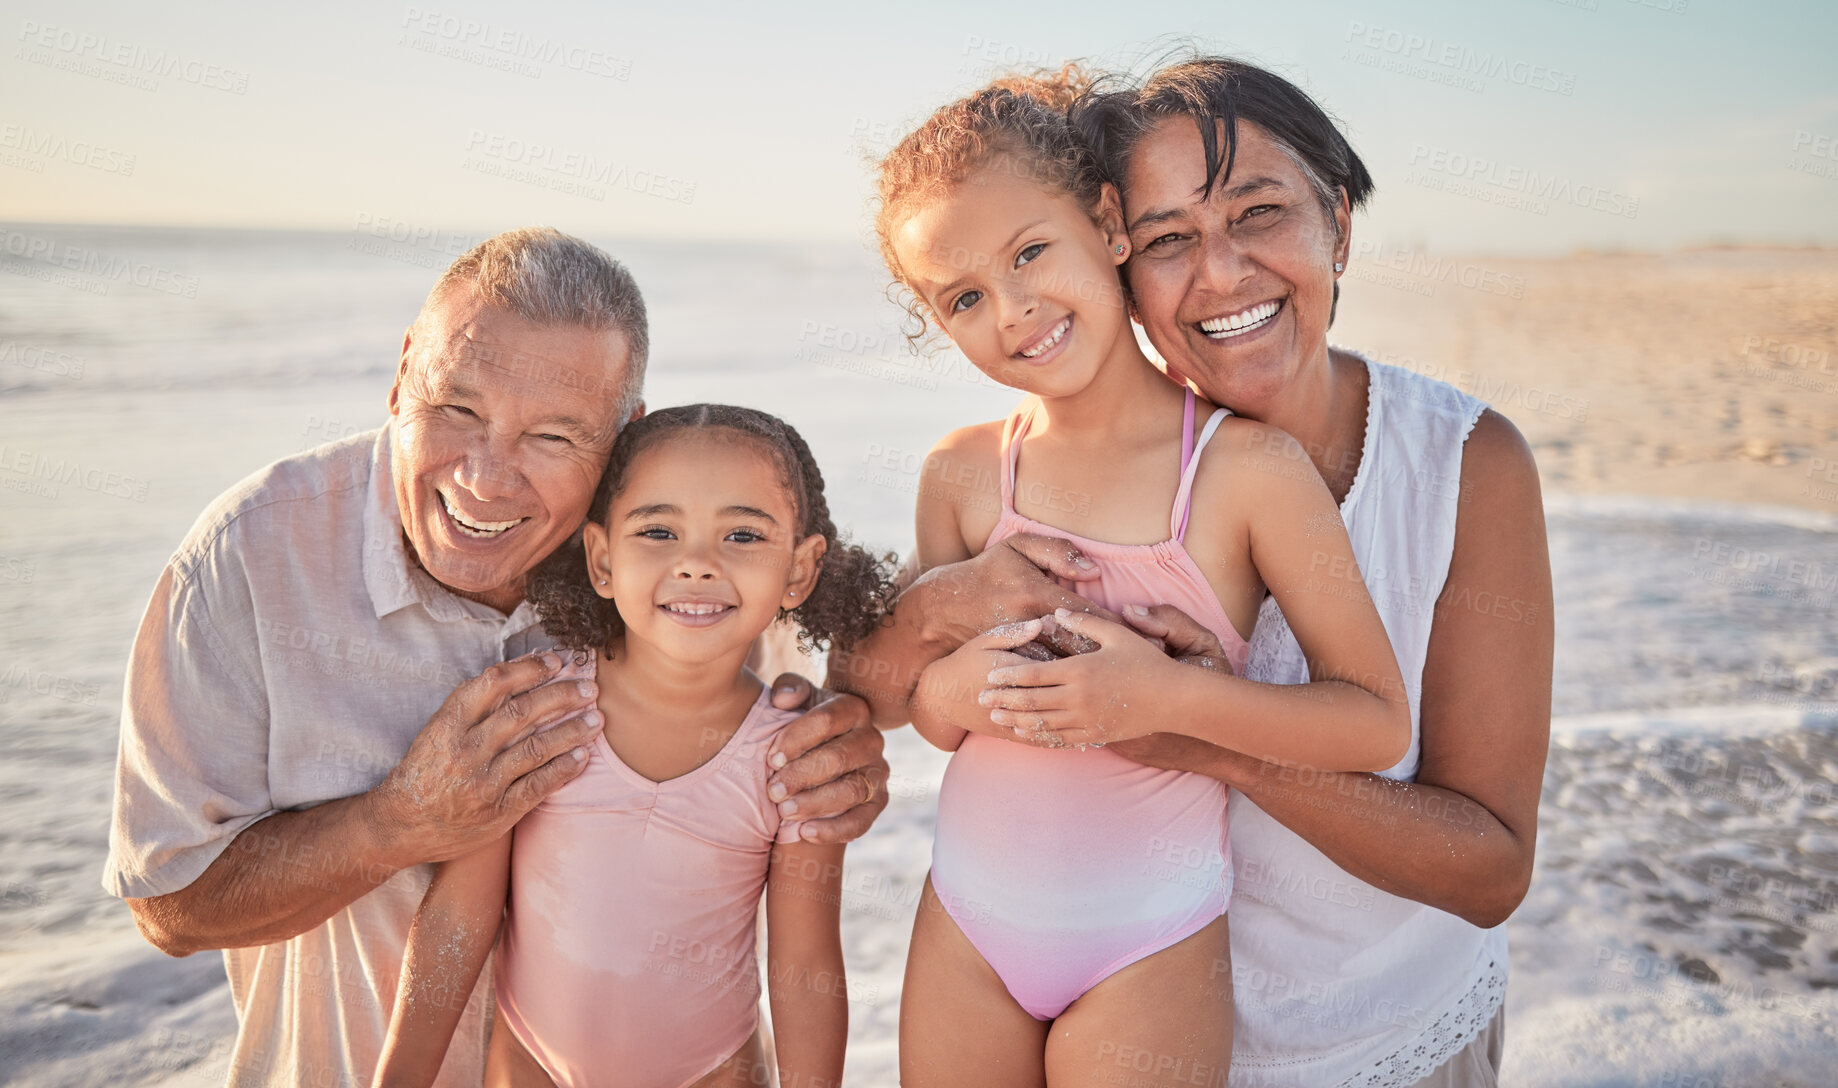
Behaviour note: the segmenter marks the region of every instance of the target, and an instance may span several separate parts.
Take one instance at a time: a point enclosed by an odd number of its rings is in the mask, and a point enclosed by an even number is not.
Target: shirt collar
[[[397,496],[394,491],[392,466],[394,423],[393,417],[380,431],[374,445],[364,519],[363,575],[378,619],[417,603],[439,622],[478,621],[502,625],[502,635],[507,638],[537,624],[537,615],[528,601],[522,601],[508,618],[489,606],[458,596],[427,574],[408,554]]]

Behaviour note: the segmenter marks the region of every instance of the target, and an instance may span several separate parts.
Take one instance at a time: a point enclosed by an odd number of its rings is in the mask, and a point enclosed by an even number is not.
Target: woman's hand
[[[1060,609],[1051,616],[1052,625],[1095,643],[1097,649],[1054,661],[1009,663],[990,671],[978,699],[996,725],[1009,728],[1014,739],[1041,747],[1060,748],[1102,744],[1157,732],[1167,720],[1160,697],[1167,689],[1177,663],[1135,629],[1097,616]]]
[[[1181,663],[1236,675],[1216,633],[1172,605],[1158,604],[1148,607],[1130,604],[1123,609],[1123,620],[1173,659]]]

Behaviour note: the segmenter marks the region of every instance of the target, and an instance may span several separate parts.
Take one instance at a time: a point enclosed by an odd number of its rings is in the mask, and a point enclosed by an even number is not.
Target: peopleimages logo
[[[201,87],[242,95],[247,92],[249,73],[167,51],[95,33],[39,23],[29,19],[22,21],[18,39],[23,48],[14,58],[125,83],[147,90],[157,90],[156,77],[172,78]]]
[[[468,18],[449,13],[410,6],[406,8],[400,25],[408,32],[424,36],[418,39],[404,39],[400,44],[539,78],[542,65],[620,81],[629,81],[632,61],[577,42],[528,33],[516,28]]]
[[[25,265],[3,269],[16,274],[47,278],[59,273],[67,273],[71,286],[106,295],[109,283],[125,283],[189,299],[196,298],[199,278],[163,266],[110,254],[41,236],[14,230],[0,233],[0,255],[25,261]]]
[[[1484,89],[1484,80],[1498,80],[1517,86],[1573,97],[1576,80],[1575,73],[1492,50],[1484,50],[1435,36],[1368,24],[1356,19],[1350,22],[1344,39],[1349,46],[1363,49],[1366,61],[1358,54],[1345,57],[1360,63],[1377,62],[1377,66],[1478,92]]]
[[[603,201],[607,188],[618,188],[684,204],[693,203],[697,183],[656,171],[635,169],[574,150],[475,129],[470,132],[466,147],[469,157],[461,166],[482,174],[500,176]]]
[[[137,156],[86,140],[69,138],[59,133],[43,131],[18,123],[0,124],[0,151],[13,151],[29,156],[63,162],[108,173],[130,176],[134,173]],[[24,167],[42,173],[42,164]]]
[[[1419,143],[1413,145],[1408,161],[1414,172],[1431,171],[1475,186],[1485,186],[1528,199],[1516,206],[1540,214],[1547,214],[1546,203],[1564,204],[1631,219],[1637,216],[1640,204],[1637,197],[1601,186],[1574,182],[1568,178],[1523,166],[1503,164],[1492,159]],[[1457,192],[1495,203],[1513,203],[1507,200],[1491,199],[1485,192]]]

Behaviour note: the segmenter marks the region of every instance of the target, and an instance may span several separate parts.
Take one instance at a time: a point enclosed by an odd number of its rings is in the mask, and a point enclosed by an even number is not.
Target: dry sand
[[[1449,258],[1386,248],[1364,254],[1358,249],[1345,278],[1333,340],[1446,380],[1488,401],[1515,423],[1532,444],[1548,490],[1778,504],[1838,514],[1838,250],[1714,249],[1655,255],[1580,254],[1560,259]]]

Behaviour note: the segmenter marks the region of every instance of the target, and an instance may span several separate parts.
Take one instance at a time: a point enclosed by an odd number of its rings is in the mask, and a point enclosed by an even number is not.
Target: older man
[[[627,270],[590,245],[551,230],[526,229],[495,236],[461,257],[438,281],[404,340],[385,427],[273,464],[222,495],[198,520],[157,583],[130,657],[106,889],[126,899],[147,939],[172,955],[222,948],[240,1024],[230,1075],[231,1084],[344,1084],[368,1080],[381,1049],[410,922],[436,863],[492,840],[582,768],[586,744],[601,724],[592,683],[543,684],[561,664],[522,593],[526,572],[580,527],[618,429],[637,414],[649,338],[643,301]],[[837,842],[861,835],[886,801],[880,739],[859,699],[834,697],[789,727],[777,746],[774,794],[806,820],[806,838]],[[476,1085],[482,1078],[491,994],[489,971],[476,988],[438,1083]],[[784,676],[774,701],[794,706],[809,693]]]

